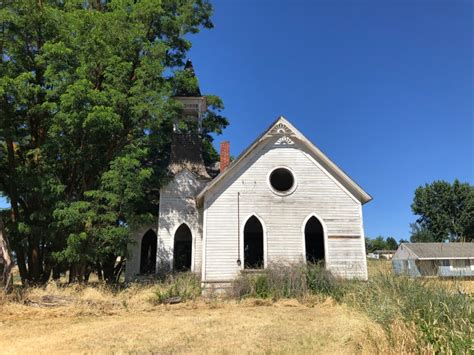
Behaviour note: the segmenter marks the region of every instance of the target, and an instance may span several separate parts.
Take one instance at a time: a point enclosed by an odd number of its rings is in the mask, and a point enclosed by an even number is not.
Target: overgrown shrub
[[[167,303],[171,298],[178,297],[183,301],[194,299],[201,295],[201,286],[199,277],[194,273],[179,273],[181,274],[171,275],[165,280],[157,286],[152,299],[152,302],[158,304]]]
[[[323,264],[320,263],[316,264],[308,264],[305,268],[305,275],[308,289],[312,294],[325,296],[329,296],[338,301],[340,301],[346,292],[347,286],[352,281],[342,281],[334,277],[330,272],[325,269]]]
[[[234,281],[232,289],[232,296],[239,298],[251,297],[262,298],[270,298],[276,300],[282,298],[298,298],[303,296],[307,291],[306,280],[303,268],[298,266],[282,265],[275,264],[260,272],[246,272]]]
[[[249,297],[278,299],[285,298],[301,298],[309,294],[319,294],[340,299],[343,293],[342,283],[335,279],[329,272],[325,270],[323,264],[299,264],[281,265],[273,264],[266,269],[256,273],[243,273],[233,284],[233,296],[240,298]]]

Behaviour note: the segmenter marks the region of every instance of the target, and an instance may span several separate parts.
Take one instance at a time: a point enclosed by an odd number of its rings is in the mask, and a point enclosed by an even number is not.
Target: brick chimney
[[[221,173],[226,170],[230,163],[230,145],[229,141],[222,141],[220,145],[220,171]]]

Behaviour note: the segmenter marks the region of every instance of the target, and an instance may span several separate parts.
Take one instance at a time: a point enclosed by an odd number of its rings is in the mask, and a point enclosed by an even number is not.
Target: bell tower
[[[160,195],[158,215],[158,222],[155,229],[147,226],[136,233],[134,237],[136,242],[129,244],[130,257],[127,262],[126,275],[127,281],[137,278],[144,272],[166,273],[172,270],[200,272],[201,268],[202,248],[202,215],[196,204],[195,197],[211,179],[206,169],[202,155],[202,123],[207,110],[206,99],[201,94],[191,61],[187,60],[185,70],[176,74],[176,87],[173,99],[181,103],[182,109],[173,121],[173,130],[171,134],[171,144],[170,155],[167,172],[170,179],[160,187]],[[153,233],[156,229],[156,242],[153,238]],[[153,259],[157,260],[153,266]],[[151,255],[156,252],[156,256]]]
[[[182,78],[178,82],[178,87],[174,99],[180,102],[183,106],[182,117],[177,118],[174,122],[173,127],[173,131],[176,133],[192,133],[192,131],[200,134],[202,130],[202,115],[207,110],[206,99],[201,94],[197,78],[196,78],[192,62],[187,60]]]
[[[184,71],[177,79],[177,88],[173,98],[183,105],[181,116],[175,118],[173,125],[173,132],[169,168],[170,174],[175,175],[184,169],[186,169],[195,174],[198,178],[206,180],[211,179],[205,167],[202,155],[202,125],[203,115],[207,109],[206,98],[202,96],[192,63],[189,59],[185,65]]]

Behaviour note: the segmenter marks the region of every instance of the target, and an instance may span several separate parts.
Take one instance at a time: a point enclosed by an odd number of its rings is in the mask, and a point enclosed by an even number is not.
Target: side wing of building
[[[192,238],[191,263],[191,271],[201,272],[202,243],[202,216],[196,205],[195,197],[202,188],[205,183],[197,179],[193,174],[186,170],[182,170],[168,185],[161,189],[160,194],[160,202],[158,224],[157,270],[167,271],[173,267],[174,247],[175,236],[179,227],[185,225],[189,228]]]

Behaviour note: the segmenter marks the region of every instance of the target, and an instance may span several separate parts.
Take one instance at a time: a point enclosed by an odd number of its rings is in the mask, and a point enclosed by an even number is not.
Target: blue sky
[[[409,222],[416,220],[409,209],[416,186],[439,179],[451,181],[456,178],[474,183],[473,56],[473,3],[469,1],[324,1],[228,0],[213,2],[215,10],[214,29],[192,36],[193,47],[190,53],[203,93],[221,95],[226,106],[224,113],[232,123],[216,141],[216,147],[223,139],[231,141],[231,154],[236,156],[280,114],[287,118],[369,193],[375,198],[363,208],[366,236],[380,235],[409,239]]]
[[[231,124],[216,141],[231,140],[231,154],[236,156],[279,115],[285,116],[314,143],[375,198],[363,207],[366,236],[381,235],[409,239],[409,224],[415,220],[410,208],[414,191],[419,185],[439,179],[451,181],[457,178],[474,184],[473,67],[473,3],[469,1],[241,1],[213,1],[215,10],[214,29],[193,37],[192,59],[204,93],[215,93],[223,98]]]

